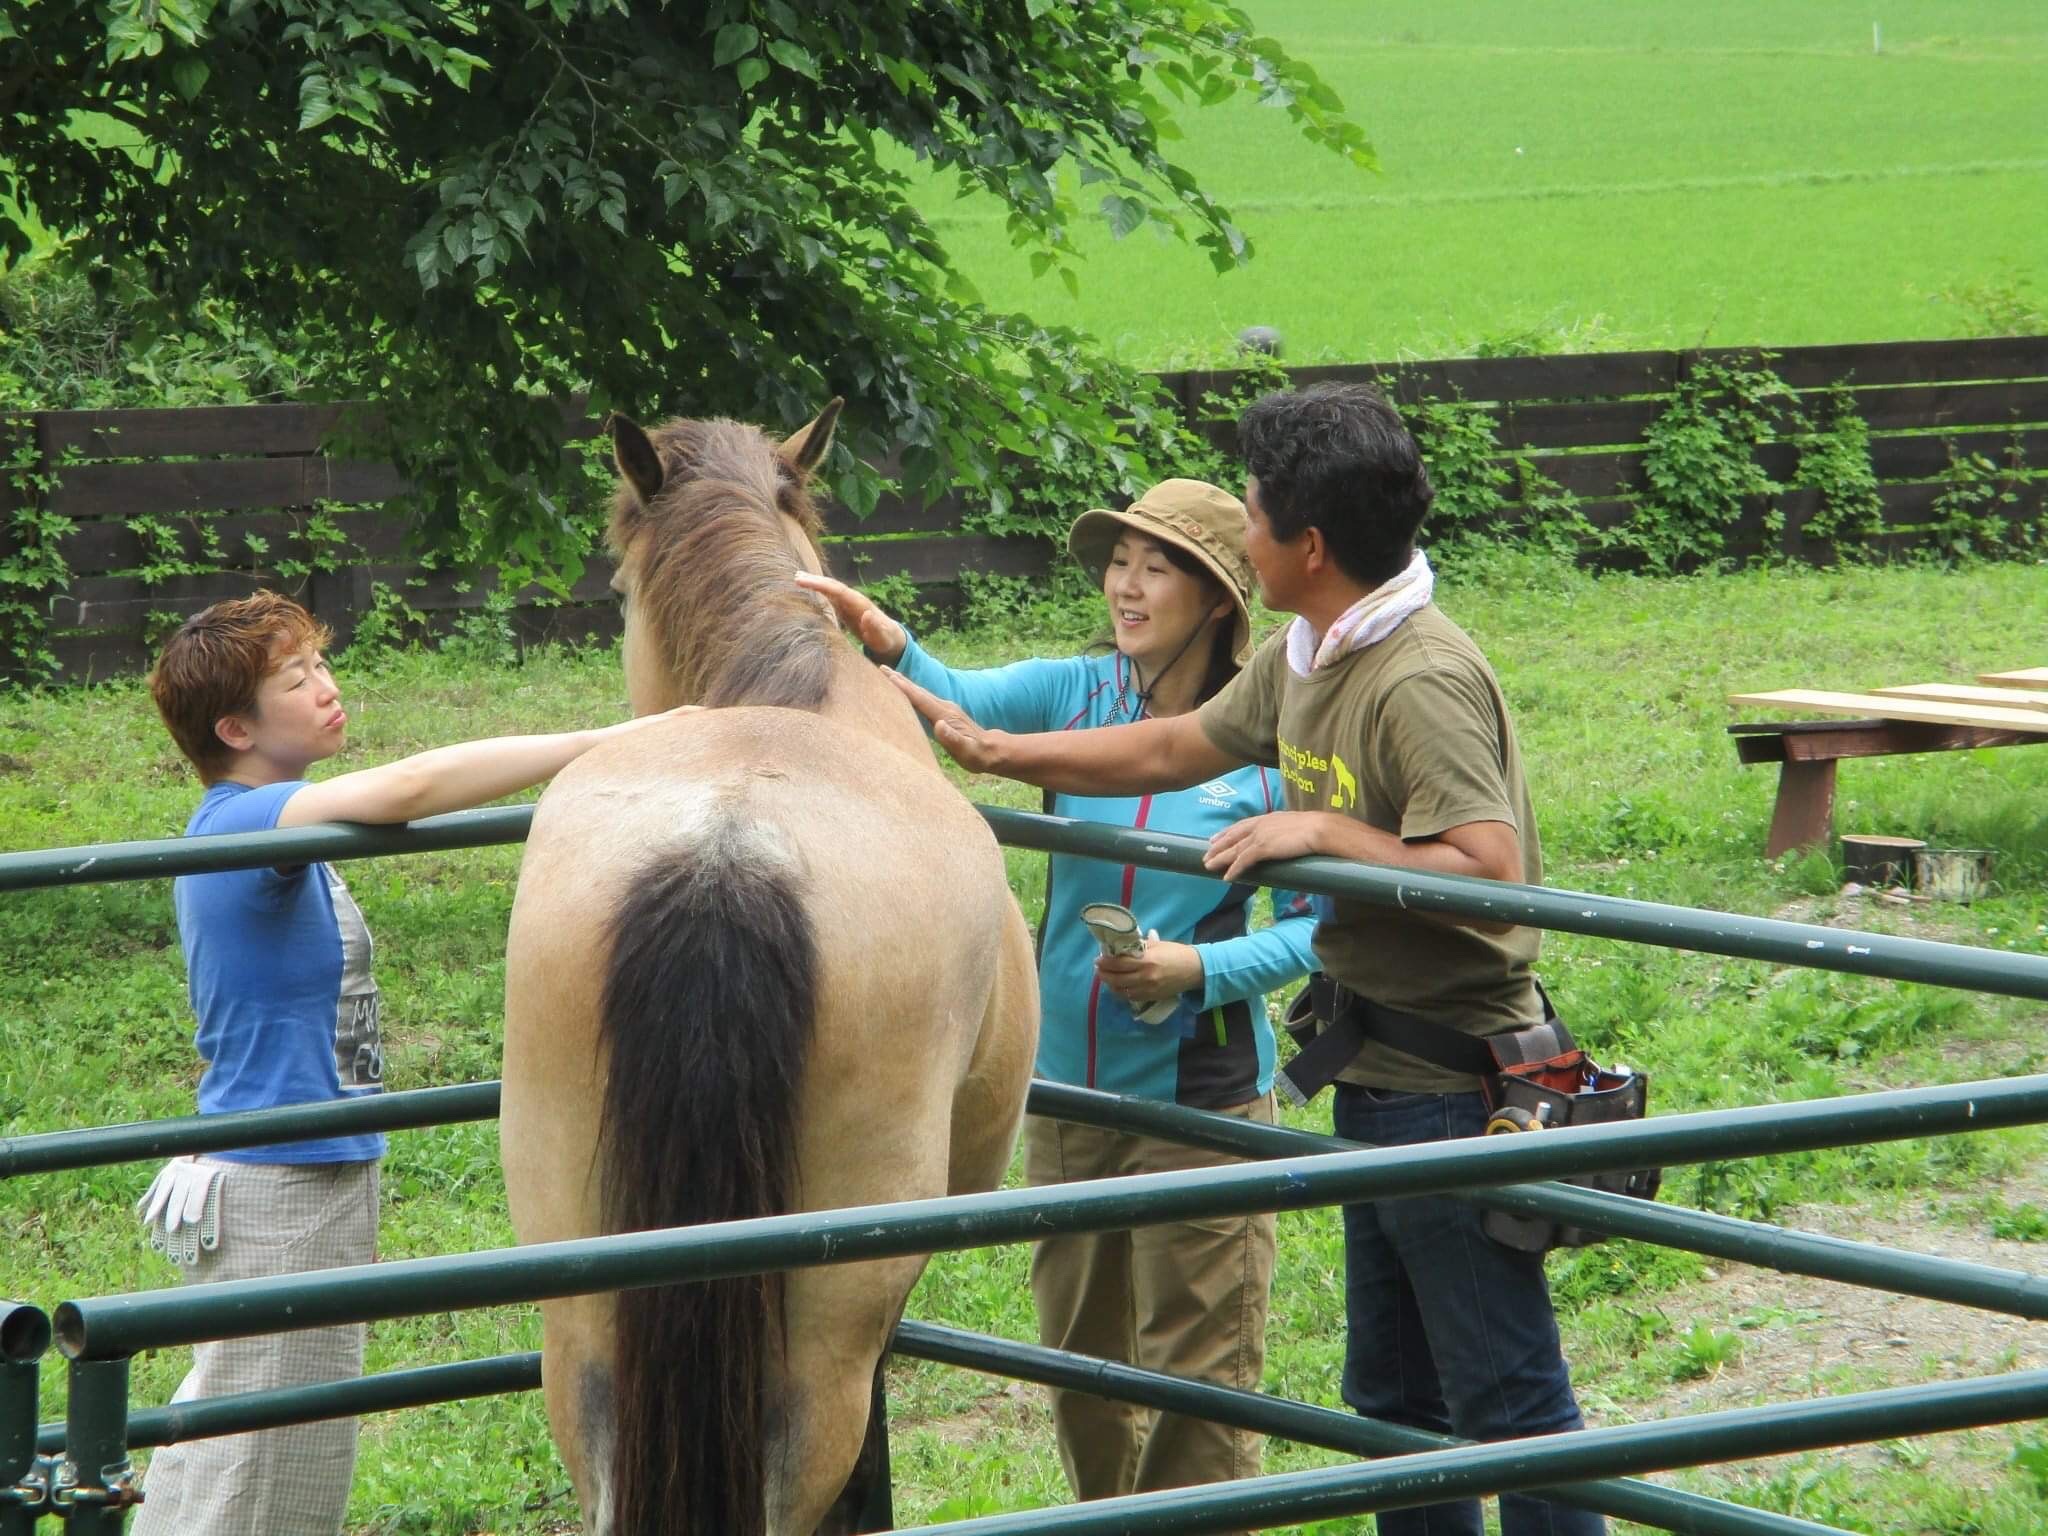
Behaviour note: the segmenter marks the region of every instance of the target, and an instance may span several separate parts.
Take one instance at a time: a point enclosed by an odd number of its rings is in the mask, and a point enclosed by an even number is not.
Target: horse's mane
[[[627,479],[617,493],[608,535],[616,554],[636,560],[629,601],[644,606],[644,630],[661,649],[661,661],[678,683],[682,698],[712,706],[748,704],[814,709],[824,701],[831,679],[834,629],[822,607],[792,583],[792,552],[776,520],[783,513],[793,517],[815,548],[823,524],[804,483],[770,438],[755,427],[726,419],[676,419],[647,433],[663,467],[662,486],[647,504]]]

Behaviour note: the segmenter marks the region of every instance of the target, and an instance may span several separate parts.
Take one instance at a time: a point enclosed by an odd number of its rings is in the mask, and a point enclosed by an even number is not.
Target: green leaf
[[[301,85],[299,130],[306,131],[318,126],[334,116],[338,108],[332,99],[330,82],[325,74],[313,73],[305,76]]]
[[[194,100],[198,96],[210,73],[210,68],[203,59],[188,54],[180,58],[171,68],[173,82],[180,95],[187,101]]]
[[[985,106],[990,103],[991,97],[981,82],[950,63],[941,62],[936,65],[935,72],[949,80]]]
[[[814,81],[819,80],[819,68],[813,56],[800,45],[776,38],[767,44],[767,51],[774,59],[789,69]]]
[[[1115,193],[1104,195],[1099,206],[1102,213],[1109,223],[1113,236],[1120,239],[1142,227],[1147,218],[1147,211],[1144,205],[1135,199]]]
[[[764,80],[770,71],[770,65],[764,60],[757,57],[749,57],[739,62],[735,71],[739,85],[743,92],[750,92]]]
[[[1077,275],[1071,267],[1062,266],[1059,270],[1059,276],[1070,298],[1078,300],[1080,296],[1080,289]]]
[[[1039,19],[1054,9],[1059,0],[1026,0],[1026,12],[1028,17],[1033,20]]]
[[[730,23],[720,28],[715,38],[713,59],[714,67],[723,67],[753,52],[759,41],[759,34],[756,28],[746,23]]]

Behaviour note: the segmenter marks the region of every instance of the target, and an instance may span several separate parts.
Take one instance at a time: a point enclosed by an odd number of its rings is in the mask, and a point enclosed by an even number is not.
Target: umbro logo
[[[1234,797],[1237,792],[1235,786],[1224,780],[1218,779],[1206,783],[1200,786],[1201,790],[1204,794],[1226,799]]]

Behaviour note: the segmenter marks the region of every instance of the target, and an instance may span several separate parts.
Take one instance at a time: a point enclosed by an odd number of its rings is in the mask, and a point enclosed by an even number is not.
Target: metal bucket
[[[1914,856],[1927,847],[1923,840],[1892,836],[1844,834],[1841,840],[1845,876],[1850,880],[1868,886],[1910,885],[1914,876]]]
[[[1913,854],[1914,886],[1920,894],[1931,899],[1967,903],[1990,892],[1995,855],[1992,850],[1923,848]]]

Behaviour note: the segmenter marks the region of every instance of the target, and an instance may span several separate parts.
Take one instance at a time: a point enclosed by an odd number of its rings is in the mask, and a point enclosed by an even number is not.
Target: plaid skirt
[[[357,1419],[351,1418],[169,1445],[155,1450],[142,1480],[144,1501],[131,1527],[134,1536],[338,1536],[345,1515],[356,1457]],[[221,1189],[219,1245],[184,1274],[197,1285],[373,1262],[378,1216],[378,1163],[369,1161],[307,1165],[228,1163]],[[175,1402],[354,1378],[362,1372],[365,1328],[347,1325],[196,1345],[192,1368],[175,1394]]]

